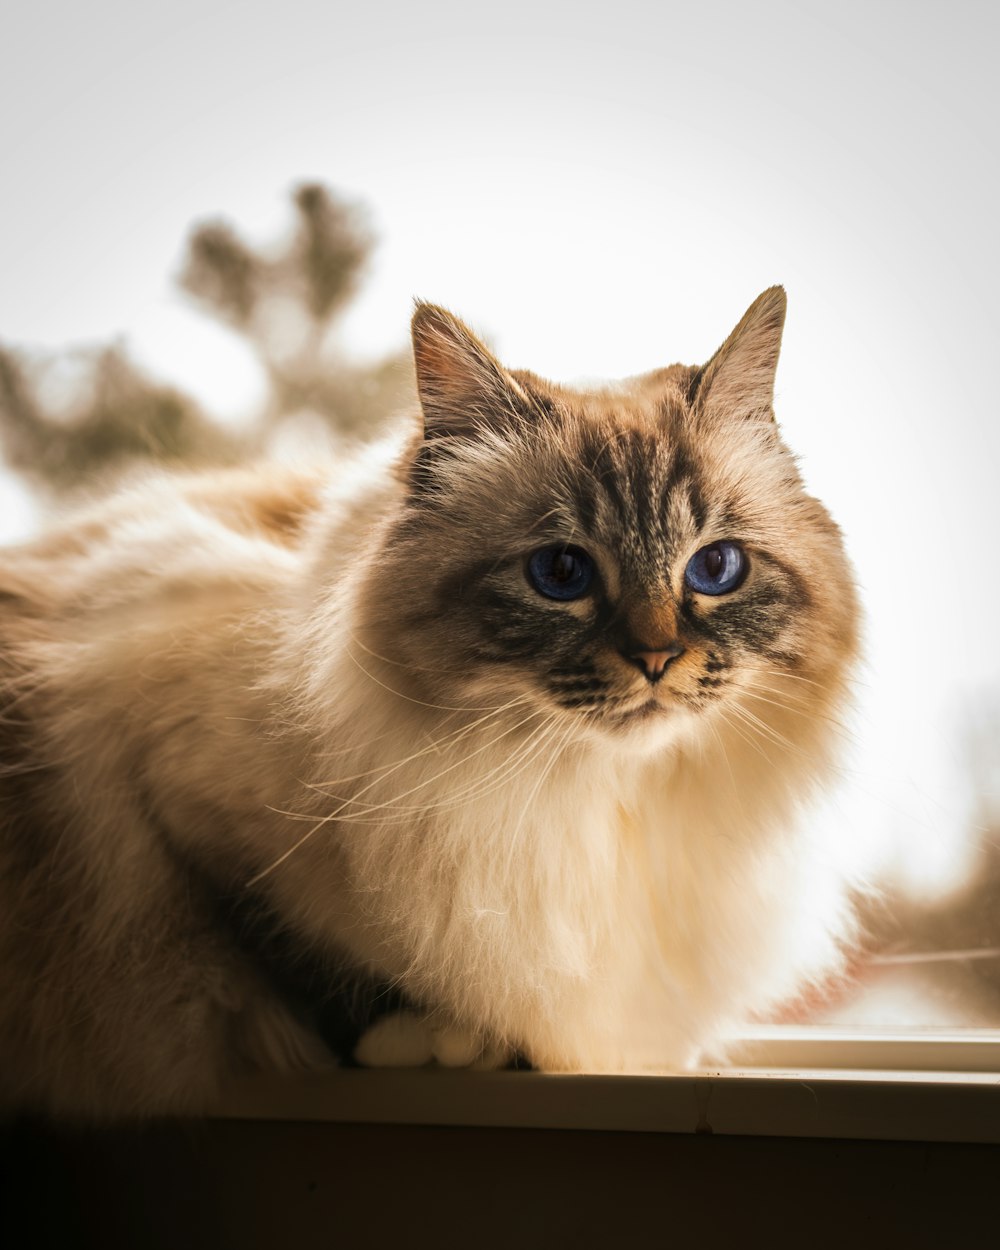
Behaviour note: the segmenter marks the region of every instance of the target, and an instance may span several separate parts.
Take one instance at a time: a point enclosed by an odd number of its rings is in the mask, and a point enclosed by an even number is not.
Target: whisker
[[[335,820],[362,795],[385,778],[378,777],[363,788],[358,795],[344,801],[332,812],[316,821],[312,828],[308,831],[270,865],[248,881],[248,886],[252,886],[271,873],[326,825]],[[431,777],[425,779],[393,799],[380,804],[369,806],[368,813],[392,807],[393,803],[437,782],[444,776],[467,763],[472,758],[493,746],[495,742],[515,731],[533,717],[529,716],[493,739]],[[295,818],[298,814],[271,808],[275,813]],[[542,714],[536,711],[532,716]]]
[[[566,727],[560,739],[530,792],[522,808],[521,815],[516,826],[511,835],[505,860],[505,869],[509,871],[520,836],[528,811],[538,792],[562,754],[572,734],[574,726],[570,722]],[[553,734],[558,731],[553,730]]]
[[[511,776],[523,771],[522,762],[526,765],[539,740],[558,718],[558,713],[551,713],[508,758],[481,778],[477,782],[463,790],[456,792],[457,796],[470,801],[499,789]],[[489,786],[477,789],[477,783],[491,779]]]
[[[822,690],[826,690],[826,685],[814,679],[785,670],[778,670],[750,664],[740,664],[741,668],[746,671],[759,673],[809,685]],[[852,684],[867,687],[871,685],[857,677],[852,677]]]
[[[535,746],[542,731],[550,726],[548,722],[533,731],[530,739],[519,748],[517,752],[464,791],[459,791],[445,799],[424,805],[394,805],[391,800],[377,820],[371,814],[381,810],[380,805],[365,805],[370,809],[362,815],[351,814],[344,818],[354,825],[412,824],[415,818],[433,811],[451,810],[496,792],[527,769]]]
[[[741,697],[754,699],[808,720],[821,720],[849,734],[853,733],[842,720],[822,712],[807,708],[794,706],[784,701],[770,698],[755,689],[748,689],[741,692]],[[782,692],[765,687],[772,694],[779,694]]]
[[[472,707],[467,707],[435,704],[415,698],[400,691],[380,680],[365,667],[347,646],[345,653],[361,672],[377,685],[397,697],[430,709],[454,712],[477,711],[486,711],[491,709]]]
[[[731,705],[727,710],[719,709],[718,715],[730,731],[734,733],[744,742],[762,756],[770,768],[773,766],[773,760],[757,741],[747,733],[727,715],[725,711],[734,711]]]
[[[710,720],[708,724],[717,742],[730,779],[733,794],[735,795],[740,806],[740,810],[743,811],[742,798],[732,768],[725,742],[718,730],[717,726]]]
[[[483,716],[468,724],[461,725],[439,738],[435,738],[426,746],[406,757],[387,765],[382,765],[351,775],[334,779],[328,782],[302,783],[306,788],[325,794],[327,786],[336,786],[371,775],[384,770],[383,776],[388,776],[407,764],[425,755],[437,753],[451,738],[460,741],[462,736],[468,736],[477,728],[504,712],[520,705],[525,705],[529,702],[526,696],[519,696],[509,702],[491,710]],[[326,797],[337,797],[331,794]]]
[[[430,672],[436,674],[446,673],[447,674],[460,672],[460,669],[451,669],[445,668],[440,665],[425,666],[408,663],[382,655],[364,643],[352,632],[351,637],[351,644],[357,646],[367,654],[384,663],[415,672]]]
[[[800,754],[805,754],[794,743],[779,731],[745,707],[736,703],[730,706],[730,710],[739,717],[751,728],[772,742],[776,745]]]
[[[368,814],[375,811],[387,810],[394,814],[419,815],[434,810],[462,805],[468,795],[474,798],[483,793],[491,792],[497,786],[491,785],[480,788],[482,782],[486,781],[505,770],[509,771],[530,751],[534,741],[547,725],[547,721],[530,732],[527,740],[518,747],[513,754],[483,776],[464,788],[455,791],[446,799],[423,805],[403,805],[392,799],[377,804],[330,794],[326,797],[339,799],[349,806],[357,806]],[[503,733],[490,740],[483,749],[493,746],[503,737],[528,723],[538,712],[534,712]],[[360,819],[352,814],[344,818],[354,823],[361,823]],[[432,784],[433,778],[421,784]],[[471,756],[466,756],[462,762],[467,762]]]
[[[370,810],[379,810],[429,785],[433,784],[448,773],[465,764],[471,759],[494,746],[497,742],[515,732],[535,717],[542,714],[539,710],[531,713],[526,717],[465,756],[449,765],[434,776],[424,779],[392,800],[388,800],[374,805],[369,805]],[[359,796],[367,792],[385,778],[379,777],[360,790],[356,796],[345,801],[345,806],[356,802]]]

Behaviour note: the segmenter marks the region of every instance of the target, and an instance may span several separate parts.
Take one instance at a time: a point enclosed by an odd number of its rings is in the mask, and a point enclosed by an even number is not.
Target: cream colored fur
[[[736,483],[761,535],[801,568],[812,589],[811,615],[786,623],[796,670],[746,669],[729,699],[703,713],[683,709],[615,735],[549,705],[526,678],[498,669],[452,669],[452,652],[396,624],[451,551],[427,550],[427,567],[394,564],[413,454],[412,427],[345,462],[299,473],[268,467],[217,477],[151,477],[29,547],[0,555],[0,643],[5,660],[5,835],[0,933],[0,1087],[7,1100],[65,1114],[108,1115],[204,1109],[235,1070],[323,1063],[323,1051],[189,901],[183,862],[253,883],[308,948],[341,950],[421,1003],[433,1041],[393,1051],[398,1028],[382,1023],[362,1045],[363,1057],[468,1062],[517,1050],[546,1070],[628,1072],[684,1068],[742,1021],[836,966],[848,923],[843,882],[810,829],[803,803],[829,774],[855,641],[856,606],[838,534],[820,507],[803,493],[780,441],[757,420],[710,408],[714,388],[731,408],[740,386],[724,373],[686,420],[704,432],[703,475]],[[483,431],[439,471],[455,491],[494,490],[495,516],[473,517],[459,543],[498,525],[522,469],[502,434]],[[557,392],[581,421],[652,422],[653,397],[674,386],[668,371],[606,392]],[[755,356],[750,415],[767,406],[777,349],[773,330]],[[447,375],[454,358],[422,362]]]

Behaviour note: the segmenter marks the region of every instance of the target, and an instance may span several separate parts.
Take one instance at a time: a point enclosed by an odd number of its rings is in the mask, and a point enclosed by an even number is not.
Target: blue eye
[[[595,566],[591,557],[578,546],[554,545],[537,550],[528,559],[527,574],[531,583],[538,592],[547,597],[558,600],[572,600],[582,597],[590,587],[595,575]]]
[[[709,595],[722,595],[735,590],[743,581],[749,566],[748,560],[741,547],[736,543],[726,539],[702,548],[691,557],[685,570],[685,581],[688,587],[699,593]]]

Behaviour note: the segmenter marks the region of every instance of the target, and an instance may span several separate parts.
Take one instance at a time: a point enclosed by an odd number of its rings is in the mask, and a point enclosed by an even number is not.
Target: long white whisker
[[[743,720],[748,727],[775,745],[799,754],[804,754],[797,746],[786,737],[748,709],[737,702],[730,705],[728,709]]]
[[[758,689],[750,688],[740,692],[740,698],[752,698],[789,713],[810,720],[822,720],[839,728],[847,731],[847,727],[839,720],[824,713],[805,706],[795,706],[782,699],[777,699],[769,697]],[[779,690],[768,687],[763,687],[771,695],[784,693]]]
[[[408,663],[382,655],[366,645],[352,632],[350,641],[352,645],[357,646],[367,654],[384,663],[413,672],[430,672],[436,674],[459,672],[455,669],[446,669],[439,665],[425,666]]]
[[[731,704],[727,709],[718,709],[718,716],[726,725],[729,730],[734,733],[749,746],[758,752],[767,763],[769,767],[773,764],[771,757],[762,748],[759,743],[752,738],[733,721],[726,713],[734,710]]]
[[[470,723],[463,724],[441,737],[434,739],[426,746],[408,756],[389,765],[382,765],[351,775],[334,779],[329,782],[303,783],[309,789],[326,794],[327,787],[339,785],[381,772],[384,776],[388,776],[407,764],[425,755],[438,753],[449,740],[460,740],[491,719],[519,705],[526,705],[528,701],[525,696],[519,696],[506,704],[495,708]],[[336,798],[335,794],[326,797]]]
[[[435,710],[455,712],[480,711],[487,711],[491,709],[476,707],[466,707],[434,704],[416,698],[396,689],[380,680],[361,663],[349,648],[345,648],[345,653],[361,672],[377,685],[391,694],[406,701]]]
[[[571,722],[565,729],[529,794],[522,808],[521,814],[517,824],[511,834],[505,861],[505,867],[508,872],[513,858],[528,811],[538,792],[565,748],[573,731],[573,726]]]
[[[401,805],[396,798],[376,803],[368,803],[356,797],[347,798],[322,791],[325,795],[352,807],[357,806],[361,812],[366,814],[387,809],[400,813],[418,814],[445,806],[456,805],[454,799],[470,793],[474,795],[483,778],[478,778],[471,785],[453,792],[448,799],[425,805]],[[531,731],[528,741],[517,748],[513,756],[506,759],[485,775],[486,779],[511,765],[511,759],[518,759],[545,725]],[[533,718],[541,713],[537,710],[490,740],[481,750],[487,749],[504,737],[529,723]],[[438,778],[429,778],[414,789],[430,784]],[[463,758],[458,764],[467,762],[475,752]],[[354,822],[357,818],[352,814],[346,818]],[[372,787],[366,787],[359,794],[364,793]],[[384,779],[377,778],[373,785]],[[404,797],[411,790],[397,797]]]
[[[401,824],[412,823],[418,817],[433,811],[450,810],[500,790],[507,782],[526,770],[534,748],[539,738],[550,725],[548,721],[531,732],[531,736],[511,756],[464,790],[456,791],[445,799],[424,805],[400,805],[391,800],[387,805],[371,804],[362,806],[368,809],[361,814],[351,814],[345,818],[353,825],[378,824]],[[371,816],[371,812],[383,812],[376,820]],[[550,720],[555,719],[554,713]]]
[[[249,880],[248,886],[252,886],[271,873],[326,825],[335,820],[363,794],[381,782],[382,778],[375,778],[355,796],[342,802],[334,811],[316,821],[313,827],[309,830],[269,866]],[[367,814],[390,807],[399,800],[435,783],[444,776],[467,763],[472,758],[493,746],[495,742],[515,731],[530,720],[529,716],[494,739],[429,778],[425,779],[391,800],[369,807]],[[295,817],[296,813],[284,812],[271,808],[279,814]]]
[[[736,797],[742,812],[742,797],[740,794],[732,768],[725,742],[720,733],[717,726],[709,719],[708,726],[712,732],[719,746],[730,780],[733,793]]]

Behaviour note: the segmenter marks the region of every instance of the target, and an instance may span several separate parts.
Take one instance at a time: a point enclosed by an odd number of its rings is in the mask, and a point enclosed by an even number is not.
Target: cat
[[[804,484],[774,420],[773,389],[787,301],[780,286],[763,293],[704,367],[673,366],[615,384],[578,390],[504,367],[465,325],[443,308],[419,302],[411,326],[421,416],[341,464],[150,476],[0,558],[0,951],[0,1102],[57,1115],[92,1119],[206,1111],[234,1073],[345,1062],[495,1065],[518,1059],[548,1071],[623,1072],[683,1070],[736,1025],[837,966],[850,924],[845,888],[802,814],[803,801],[832,774],[858,646],[858,602],[839,529]]]

